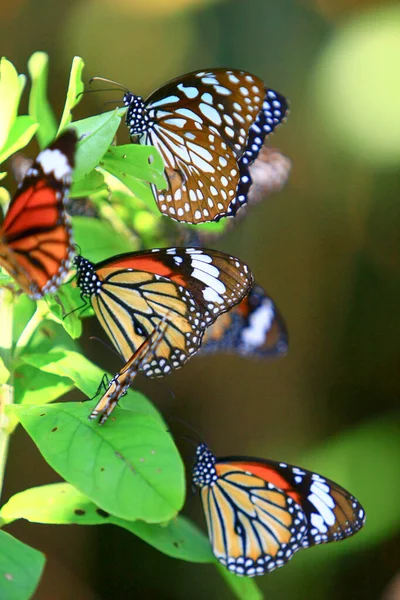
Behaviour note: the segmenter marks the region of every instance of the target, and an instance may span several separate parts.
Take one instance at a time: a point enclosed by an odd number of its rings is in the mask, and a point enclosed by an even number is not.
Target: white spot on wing
[[[52,172],[56,180],[61,180],[70,175],[71,171],[71,167],[65,154],[63,154],[60,150],[56,149],[52,150],[50,149],[46,149],[39,154],[37,158],[37,162],[41,165],[44,173],[48,175]]]

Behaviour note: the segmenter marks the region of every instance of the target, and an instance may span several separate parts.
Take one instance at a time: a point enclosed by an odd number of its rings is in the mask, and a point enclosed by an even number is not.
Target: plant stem
[[[32,336],[35,332],[39,325],[43,320],[46,315],[50,312],[46,303],[43,299],[42,301],[38,302],[35,312],[31,318],[28,322],[18,340],[15,346],[14,359],[18,356],[23,349],[27,346]]]
[[[6,415],[6,406],[13,403],[14,395],[12,364],[12,341],[13,319],[13,307],[14,297],[11,291],[5,288],[0,288],[0,318],[1,328],[0,351],[0,356],[3,362],[4,366],[10,373],[8,380],[0,385],[0,496],[2,490],[10,435],[8,427],[8,419]]]

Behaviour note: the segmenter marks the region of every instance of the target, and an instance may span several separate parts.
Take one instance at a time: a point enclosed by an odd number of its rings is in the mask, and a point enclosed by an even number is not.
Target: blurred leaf
[[[182,508],[185,492],[184,468],[179,454],[170,435],[159,422],[148,415],[120,409],[117,417],[103,426],[88,422],[88,405],[80,403],[62,403],[42,406],[11,405],[7,410],[16,416],[38,447],[47,462],[64,478],[106,511],[118,517],[130,520],[139,519],[155,523],[171,519]]]
[[[114,255],[134,250],[130,241],[118,234],[108,221],[77,216],[73,218],[74,235],[76,243],[80,248],[83,256],[94,262],[98,262]]]
[[[32,317],[36,310],[36,302],[30,298],[25,294],[21,294],[15,297],[13,305],[13,342],[15,343],[20,337],[28,322]]]
[[[10,372],[4,364],[4,362],[2,358],[0,356],[0,385],[1,385],[7,382],[9,378],[10,374]]]
[[[0,63],[0,151],[4,148],[17,115],[18,107],[22,91],[17,71],[11,62],[2,56]]]
[[[391,535],[400,528],[400,506],[398,500],[400,493],[400,480],[398,466],[400,462],[400,415],[393,415],[391,419],[385,418],[368,423],[341,435],[309,454],[303,466],[312,469],[338,482],[356,496],[366,511],[366,525],[355,537],[343,544],[331,544],[322,552],[313,552],[314,560],[325,559],[329,553],[352,553],[356,549],[374,544]]]
[[[28,68],[32,82],[29,100],[29,113],[34,120],[39,124],[37,131],[37,135],[40,148],[42,149],[48,146],[56,136],[57,128],[56,120],[47,98],[48,62],[48,55],[44,52],[35,52],[30,58],[28,62]]]
[[[76,156],[76,166],[73,173],[73,179],[75,183],[87,175],[97,166],[113,140],[125,110],[116,108],[114,111],[111,111],[82,120],[74,122],[72,125],[78,135],[79,140]]]
[[[190,228],[196,233],[206,232],[208,234],[213,234],[217,237],[222,236],[226,229],[231,219],[224,218],[219,221],[215,222],[204,223],[200,223],[196,225],[186,224],[186,227]]]
[[[16,539],[4,531],[0,531],[0,598],[7,600],[29,600],[32,596],[39,582],[45,563],[45,558],[43,554]]]
[[[73,184],[71,189],[69,193],[69,198],[77,198],[87,196],[94,193],[107,189],[107,187],[104,181],[104,176],[98,170],[93,170],[78,181]]]
[[[109,148],[100,163],[100,166],[119,178],[119,174],[125,174],[140,180],[154,184],[159,189],[164,189],[168,186],[164,176],[164,162],[157,149],[151,146],[146,146],[135,144],[128,144],[130,145],[117,146]]]
[[[60,397],[72,389],[73,385],[69,379],[48,373],[30,365],[20,365],[16,371],[14,377],[14,400],[16,404],[37,405],[42,405],[53,401]]]
[[[32,354],[39,354],[44,355],[52,351],[79,351],[79,346],[70,336],[65,330],[63,326],[50,319],[45,319],[40,321],[35,331],[25,347],[23,348],[18,356],[18,360],[26,359],[26,357]]]
[[[54,320],[61,325],[74,340],[80,337],[82,333],[82,322],[80,316],[80,311],[76,309],[83,305],[79,289],[70,285],[64,285],[53,295],[46,295],[45,300]]]
[[[35,133],[38,127],[38,125],[31,116],[24,115],[26,116],[20,116],[16,118],[9,133],[8,137],[4,145],[0,154],[0,163],[19,150],[27,145]]]
[[[32,522],[50,524],[71,524],[90,525],[111,524],[123,527],[160,551],[172,557],[198,563],[209,563],[215,560],[212,554],[208,540],[198,528],[186,518],[181,516],[176,517],[167,524],[150,524],[139,521],[132,522],[114,517],[98,508],[92,501],[68,483],[58,483],[28,489],[15,495],[0,510],[0,519],[8,523],[20,518],[26,519]]]
[[[262,600],[264,596],[257,586],[254,580],[250,578],[240,577],[229,572],[227,568],[216,562],[216,566],[221,575],[236,596],[240,600]]]
[[[80,93],[84,91],[84,85],[82,81],[82,73],[84,66],[84,62],[82,58],[75,56],[72,63],[68,87],[65,105],[57,134],[58,134],[71,122],[72,118],[71,110],[77,105],[81,99]]]
[[[0,172],[0,180],[4,179],[7,175],[9,173],[5,172]],[[3,187],[2,189],[4,189]]]
[[[44,372],[67,378],[80,390],[89,398],[93,397],[97,390],[104,375],[104,371],[77,352],[63,350],[61,351],[50,351],[45,354],[28,354],[21,357],[22,361]],[[162,424],[164,423],[162,417],[153,405],[143,394],[130,390],[120,401],[118,405],[126,409],[147,414],[158,421]],[[90,409],[87,404],[87,416],[89,415]]]
[[[108,172],[124,184],[132,193],[137,198],[145,202],[147,208],[157,215],[161,214],[160,213],[155,201],[150,185],[120,170],[119,168],[114,170],[112,164],[108,164]],[[129,196],[125,196],[128,203],[130,200]]]

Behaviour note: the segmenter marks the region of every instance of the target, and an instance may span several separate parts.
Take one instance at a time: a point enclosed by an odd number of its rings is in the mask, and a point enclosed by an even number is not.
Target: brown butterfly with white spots
[[[227,216],[234,216],[240,207],[246,204],[251,182],[249,167],[256,159],[267,135],[271,134],[284,119],[288,108],[287,100],[277,92],[266,87],[260,78],[245,71],[230,69],[218,68],[189,73],[171,81],[160,87],[145,100],[126,89],[123,99],[127,107],[126,122],[131,137],[142,144],[155,146],[163,157],[168,188],[159,190],[152,186],[154,196],[161,212],[178,221],[197,223],[216,221]]]

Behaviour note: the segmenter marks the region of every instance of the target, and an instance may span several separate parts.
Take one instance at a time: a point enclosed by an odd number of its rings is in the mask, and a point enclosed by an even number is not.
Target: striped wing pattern
[[[71,229],[68,215],[65,210],[68,190],[71,184],[71,176],[74,163],[74,156],[77,139],[74,131],[67,131],[48,148],[42,151],[29,169],[11,202],[10,206],[0,230],[0,263],[16,280],[24,291],[33,298],[39,299],[46,293],[56,291],[69,269],[73,253]]]

